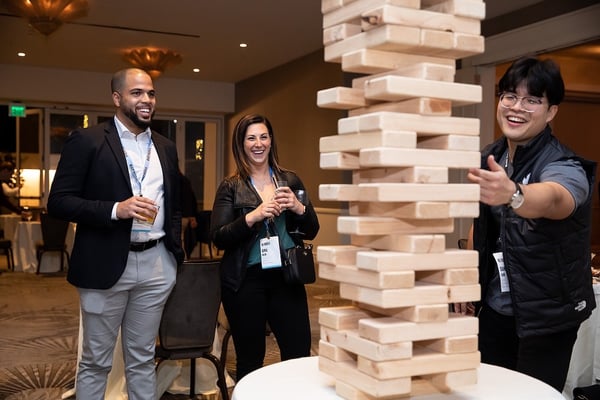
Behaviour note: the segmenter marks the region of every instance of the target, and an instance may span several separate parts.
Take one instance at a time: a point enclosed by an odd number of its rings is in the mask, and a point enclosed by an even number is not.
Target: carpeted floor
[[[64,273],[35,275],[27,273],[6,271],[4,257],[0,257],[0,311],[0,400],[57,400],[68,389],[73,387],[76,363],[79,318],[77,291],[66,282]],[[313,340],[313,353],[316,354],[319,337],[318,308],[341,305],[348,302],[338,298],[337,284],[319,279],[315,284],[307,285]],[[265,364],[269,364],[279,361],[279,353],[273,336],[268,336]],[[227,362],[228,372],[235,378],[235,356],[233,342],[229,347]],[[160,400],[170,400],[189,398],[185,395],[177,395],[165,394]]]

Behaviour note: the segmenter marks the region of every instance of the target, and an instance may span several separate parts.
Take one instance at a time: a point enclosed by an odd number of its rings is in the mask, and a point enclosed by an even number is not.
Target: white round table
[[[267,366],[248,374],[236,384],[233,393],[232,400],[304,400],[308,399],[331,400],[338,400],[343,399],[335,394],[335,380],[318,369],[318,357],[307,357],[287,361]],[[465,386],[449,393],[441,393],[409,397],[416,400],[529,400],[533,399],[556,400],[564,400],[563,396],[552,387],[536,379],[514,371],[499,367],[482,363],[478,369],[478,384]]]

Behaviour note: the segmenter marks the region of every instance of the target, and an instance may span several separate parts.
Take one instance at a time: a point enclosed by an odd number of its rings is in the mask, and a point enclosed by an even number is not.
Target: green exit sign
[[[10,104],[9,107],[9,116],[12,117],[26,117],[26,106],[22,104]]]

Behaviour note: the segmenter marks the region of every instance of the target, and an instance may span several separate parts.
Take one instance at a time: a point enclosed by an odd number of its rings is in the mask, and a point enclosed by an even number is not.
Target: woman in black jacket
[[[298,175],[279,166],[276,144],[272,126],[266,117],[254,114],[243,117],[235,127],[232,148],[237,168],[236,174],[225,179],[218,189],[214,202],[211,223],[211,235],[214,244],[224,251],[221,268],[223,306],[229,322],[236,352],[236,376],[237,380],[263,365],[265,353],[265,328],[268,323],[278,343],[282,361],[310,355],[311,336],[306,291],[302,284],[293,285],[287,284],[283,280],[279,246],[274,239],[275,235],[283,248],[288,249],[301,239],[313,240],[320,228],[313,206],[307,197],[302,203],[295,194],[306,190]],[[296,234],[289,232],[302,232],[301,238]],[[277,182],[286,181],[280,188]]]

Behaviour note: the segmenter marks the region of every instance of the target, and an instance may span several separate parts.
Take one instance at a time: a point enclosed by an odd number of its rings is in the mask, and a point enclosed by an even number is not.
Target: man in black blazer
[[[76,388],[78,399],[104,399],[107,377],[112,365],[112,356],[118,332],[121,328],[129,400],[147,400],[156,398],[156,379],[154,369],[154,345],[164,305],[175,281],[177,265],[184,261],[181,239],[180,181],[176,148],[174,143],[150,129],[156,101],[152,78],[142,70],[132,68],[116,72],[111,81],[112,99],[116,109],[115,118],[94,127],[73,131],[65,143],[49,195],[48,212],[54,216],[77,223],[75,238],[67,280],[79,290],[83,330],[82,355],[78,370]]]

